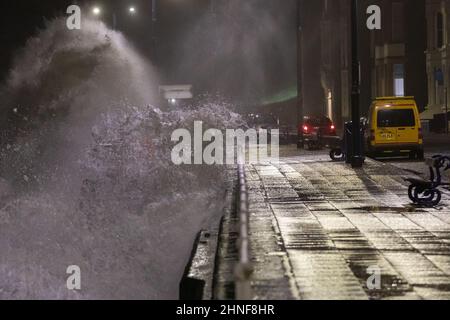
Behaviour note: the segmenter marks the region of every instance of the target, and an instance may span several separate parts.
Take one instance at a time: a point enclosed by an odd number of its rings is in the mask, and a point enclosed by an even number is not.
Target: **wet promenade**
[[[407,185],[402,178],[408,174],[391,165],[369,160],[363,170],[355,170],[343,163],[331,163],[326,153],[312,155],[283,158],[281,163],[247,166],[247,182],[249,190],[250,230],[250,247],[253,269],[250,280],[253,296],[256,299],[450,299],[450,193],[445,193],[441,206],[437,208],[417,208],[412,206],[407,196]],[[233,266],[236,259],[237,217],[230,213],[224,220],[219,244],[214,295],[218,298],[230,298],[233,294]],[[376,287],[368,286],[368,278],[379,273],[379,283],[371,281]]]

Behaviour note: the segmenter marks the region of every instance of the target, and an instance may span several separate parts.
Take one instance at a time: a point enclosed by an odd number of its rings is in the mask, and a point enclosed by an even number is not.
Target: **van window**
[[[382,110],[378,111],[378,119],[377,123],[378,127],[382,128],[397,127],[415,127],[415,117],[413,109],[393,109],[391,110]]]

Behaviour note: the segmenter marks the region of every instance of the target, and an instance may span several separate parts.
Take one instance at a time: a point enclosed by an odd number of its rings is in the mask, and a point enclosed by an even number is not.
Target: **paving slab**
[[[344,163],[330,162],[326,154],[311,154],[304,156],[284,158],[281,162],[247,166],[250,218],[250,247],[254,268],[251,281],[256,299],[352,300],[381,299],[391,300],[450,299],[450,194],[444,193],[442,205],[437,208],[414,208],[407,197],[408,186],[402,177],[412,175],[386,163],[368,160],[363,169],[355,170]],[[229,256],[221,261],[230,262],[234,259],[235,252],[229,244],[222,246],[221,252]],[[229,219],[223,230],[231,232],[231,237],[223,236],[224,242],[235,237],[234,219]],[[379,282],[371,282],[374,274],[380,274]],[[228,278],[223,283],[229,284],[229,273],[227,277],[219,275],[218,279]],[[230,267],[221,269],[230,271]]]

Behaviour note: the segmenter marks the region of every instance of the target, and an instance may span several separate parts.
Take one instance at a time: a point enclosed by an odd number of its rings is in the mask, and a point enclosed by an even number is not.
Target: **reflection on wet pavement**
[[[446,193],[439,208],[416,208],[410,205],[407,195],[407,186],[403,180],[404,172],[390,165],[369,160],[364,169],[356,171],[342,163],[332,163],[323,156],[311,157],[291,157],[280,163],[248,166],[248,182],[250,191],[251,231],[251,248],[255,269],[252,283],[257,299],[450,299],[450,194]],[[371,275],[367,270],[374,265],[381,270],[381,287],[374,289],[368,289],[367,281]]]

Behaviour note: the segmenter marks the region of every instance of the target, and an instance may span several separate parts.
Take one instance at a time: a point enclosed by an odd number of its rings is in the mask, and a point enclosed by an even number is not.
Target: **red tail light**
[[[422,128],[419,128],[419,140],[423,140],[423,133]]]
[[[376,139],[375,134],[375,130],[371,130],[370,140],[373,141],[377,140]]]
[[[304,127],[303,125],[303,131],[304,133],[308,133],[309,131],[309,127],[305,125]]]
[[[332,126],[331,124],[330,130],[330,134],[336,134],[336,128],[334,124]]]

